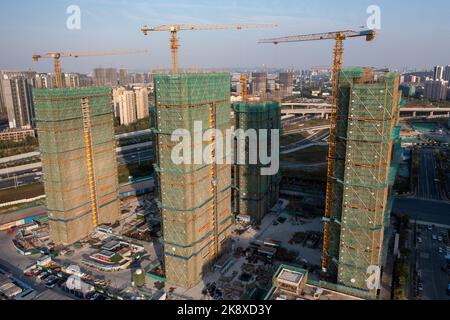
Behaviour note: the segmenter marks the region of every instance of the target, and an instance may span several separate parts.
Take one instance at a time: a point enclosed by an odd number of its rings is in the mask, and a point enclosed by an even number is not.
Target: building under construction
[[[336,106],[331,115],[331,129],[329,157],[329,173],[327,188],[327,196],[325,216],[323,259],[323,267],[327,278],[342,288],[354,290],[353,294],[364,295],[371,297],[376,296],[377,291],[368,286],[366,281],[370,275],[369,266],[382,268],[386,247],[385,233],[390,224],[389,219],[392,206],[392,186],[395,180],[398,152],[397,142],[400,129],[398,125],[399,105],[399,76],[395,73],[378,73],[368,68],[343,69],[340,73]]]
[[[117,220],[119,215],[118,178],[111,98],[111,89],[107,87],[90,87],[73,89],[37,89],[33,91],[36,113],[36,119],[43,170],[51,238],[56,244],[69,245],[89,235],[97,225],[113,223]]]
[[[165,274],[168,284],[189,288],[200,282],[206,268],[218,258],[228,246],[228,240],[232,223],[231,200],[231,165],[226,162],[227,153],[223,150],[225,143],[221,146],[219,136],[209,129],[217,129],[225,135],[225,131],[230,128],[230,76],[226,73],[189,73],[187,74],[160,74],[154,76],[155,92],[155,106],[153,120],[153,130],[155,134],[156,154],[155,172],[157,172],[158,195],[163,229]],[[181,156],[183,161],[175,161],[172,156],[175,149],[182,139],[187,147]],[[206,159],[195,159],[199,155],[204,154]]]
[[[257,164],[249,164],[249,149],[247,146],[245,157],[246,164],[235,164],[233,168],[233,193],[234,213],[240,216],[249,216],[253,221],[258,222],[263,218],[278,201],[280,179],[281,177],[279,173],[272,176],[261,174],[261,168],[271,166],[262,164],[258,156]],[[274,129],[279,131],[281,119],[279,102],[243,102],[233,104],[234,114],[234,125],[236,129],[241,129],[245,131],[254,129],[258,133],[260,129],[268,129],[267,148],[269,153],[272,147],[271,142],[270,130]],[[235,147],[235,163],[237,159],[237,151]],[[260,138],[258,134],[258,146],[260,146]]]

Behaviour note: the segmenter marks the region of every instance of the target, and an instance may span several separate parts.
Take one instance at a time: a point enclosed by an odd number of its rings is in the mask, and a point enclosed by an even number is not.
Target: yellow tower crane
[[[342,31],[324,33],[282,37],[278,38],[260,40],[259,43],[271,43],[275,44],[289,42],[296,42],[322,40],[335,40],[333,68],[332,73],[332,92],[330,122],[330,135],[328,153],[327,186],[326,197],[326,204],[324,222],[324,236],[323,245],[322,270],[326,273],[328,262],[328,245],[330,237],[330,226],[332,215],[333,192],[337,137],[336,135],[337,109],[337,98],[339,82],[339,75],[342,67],[343,57],[343,43],[345,39],[356,37],[365,37],[367,42],[375,39],[377,33],[373,30],[367,30],[357,31],[348,30]]]
[[[163,25],[156,27],[149,27],[148,25],[144,25],[141,30],[144,34],[148,36],[149,32],[164,31],[170,31],[170,45],[172,57],[172,71],[175,75],[178,71],[178,50],[180,46],[179,42],[178,33],[179,31],[183,31],[212,30],[233,30],[250,29],[275,27],[277,25],[271,24],[171,24],[167,25]]]
[[[125,55],[132,54],[147,53],[147,50],[115,50],[117,51],[89,52],[51,52],[44,54],[34,54],[32,57],[35,62],[44,59],[53,59],[54,64],[54,68],[55,78],[57,88],[62,88],[63,86],[62,80],[61,63],[61,58],[72,58],[87,57],[104,56]]]
[[[246,101],[248,97],[247,94],[247,85],[248,81],[247,76],[245,73],[242,73],[240,78],[242,89],[242,100],[245,101]]]

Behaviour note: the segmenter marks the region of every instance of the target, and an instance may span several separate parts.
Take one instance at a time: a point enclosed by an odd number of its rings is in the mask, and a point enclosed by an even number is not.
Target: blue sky
[[[149,50],[150,54],[118,57],[85,58],[75,60],[69,59],[63,60],[63,70],[69,72],[73,71],[88,72],[94,67],[124,67],[134,70],[147,70],[153,68],[166,68],[170,65],[169,36],[166,32],[154,33],[145,38],[139,30],[144,23],[154,26],[169,23],[276,23],[279,27],[271,29],[235,31],[189,31],[181,33],[180,63],[182,67],[220,68],[237,67],[255,68],[264,66],[286,68],[290,67],[303,68],[331,64],[332,42],[326,41],[273,45],[256,43],[261,38],[349,29],[358,29],[366,23],[367,17],[366,9],[370,5],[378,5],[381,9],[381,29],[377,40],[368,44],[358,38],[346,41],[344,64],[353,66],[360,65],[397,68],[428,68],[436,64],[450,64],[450,21],[448,17],[450,2],[441,0],[420,1],[416,0],[308,0],[170,0],[17,0],[0,2],[0,69],[51,71],[51,62],[32,63],[31,56],[34,52],[125,49],[144,48]],[[81,9],[81,30],[70,30],[66,28],[67,15],[66,10],[69,5],[78,5]]]

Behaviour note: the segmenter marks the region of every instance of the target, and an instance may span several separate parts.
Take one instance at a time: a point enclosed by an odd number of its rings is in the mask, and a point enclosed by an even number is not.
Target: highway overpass
[[[285,115],[291,115],[291,114],[303,116],[308,115],[319,115],[323,118],[327,119],[331,111],[331,105],[326,103],[283,103],[281,112],[282,116]],[[400,118],[426,117],[450,117],[450,108],[426,107],[401,107],[400,112]]]

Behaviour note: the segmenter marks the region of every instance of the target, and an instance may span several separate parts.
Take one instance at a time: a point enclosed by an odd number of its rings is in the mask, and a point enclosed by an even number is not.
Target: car
[[[438,252],[442,254],[443,252],[444,254],[444,251],[442,247],[439,247],[438,250]]]
[[[98,293],[94,293],[90,298],[90,300],[97,300],[97,298],[101,295]]]
[[[431,231],[432,230],[432,226],[430,225],[428,225],[428,230]]]
[[[422,283],[418,283],[417,289],[418,287],[419,292],[423,291],[423,284]]]
[[[58,280],[54,279],[56,280],[48,281],[46,282],[45,285],[47,288],[54,288],[58,282]]]
[[[432,235],[432,239],[435,240],[437,240],[437,236],[436,235]]]
[[[440,236],[438,236],[438,241],[441,242],[443,241],[443,238]]]
[[[418,243],[422,243],[423,242],[421,237],[418,237],[417,239]]]

